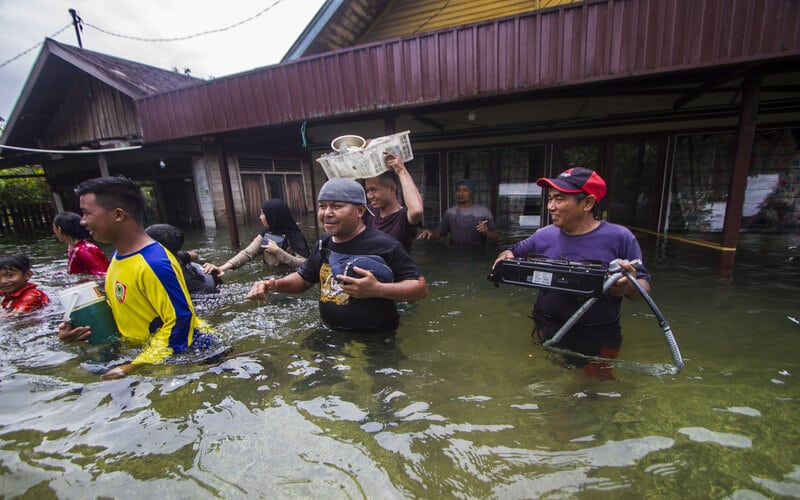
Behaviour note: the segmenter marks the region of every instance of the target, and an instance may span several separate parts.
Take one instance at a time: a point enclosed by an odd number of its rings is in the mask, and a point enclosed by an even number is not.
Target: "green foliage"
[[[30,166],[26,167],[18,167],[7,169],[0,171],[0,205],[36,204],[49,203],[52,199],[51,192],[45,178],[43,168],[39,166]]]

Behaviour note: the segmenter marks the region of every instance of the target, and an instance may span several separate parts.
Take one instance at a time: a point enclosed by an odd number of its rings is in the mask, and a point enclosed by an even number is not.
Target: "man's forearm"
[[[380,295],[383,298],[399,301],[413,301],[422,299],[426,297],[428,292],[427,284],[424,276],[417,279],[411,279],[393,283],[383,284],[388,292]]]
[[[413,225],[417,224],[422,220],[424,208],[423,199],[410,173],[405,167],[401,170],[397,172],[403,194],[405,205],[408,211],[407,214],[409,222]]]
[[[313,285],[307,282],[301,277],[299,273],[295,272],[274,281],[275,285],[270,291],[282,293],[295,294],[303,293]]]

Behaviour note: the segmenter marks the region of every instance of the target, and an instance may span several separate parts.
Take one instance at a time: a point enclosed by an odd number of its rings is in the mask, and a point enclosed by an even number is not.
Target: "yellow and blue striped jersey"
[[[106,293],[118,330],[124,339],[133,343],[144,345],[144,350],[134,359],[133,364],[160,363],[173,354],[183,352],[192,344],[194,333],[200,322],[195,313],[180,266],[174,256],[158,243],[154,242],[138,251],[127,255],[114,254],[107,272],[105,285]]]

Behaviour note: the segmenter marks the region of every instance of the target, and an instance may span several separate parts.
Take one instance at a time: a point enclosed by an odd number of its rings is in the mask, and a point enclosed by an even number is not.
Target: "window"
[[[245,207],[247,224],[253,226],[260,225],[259,218],[262,203],[266,200],[276,198],[284,200],[289,207],[294,217],[298,218],[305,214],[305,201],[301,162],[299,160],[285,159],[275,160],[266,158],[238,157]]]
[[[405,165],[414,180],[417,187],[423,199],[423,204],[424,212],[422,224],[423,227],[430,227],[435,225],[440,220],[439,171],[439,153],[423,154],[415,155],[415,158]]]
[[[544,176],[544,170],[546,158],[546,149],[544,145],[530,147],[498,149],[494,154],[499,168],[498,201],[498,208],[495,217],[497,226],[511,229],[520,228],[538,228],[543,224],[542,215],[543,210],[542,193],[542,188],[535,183],[537,179]]]

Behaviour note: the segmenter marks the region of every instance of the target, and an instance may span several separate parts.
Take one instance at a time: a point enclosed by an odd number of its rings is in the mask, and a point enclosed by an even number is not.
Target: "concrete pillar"
[[[208,229],[216,229],[216,221],[214,215],[214,211],[213,196],[209,185],[208,174],[205,167],[205,162],[203,157],[192,157],[192,169],[197,201],[201,217],[205,228]]]

